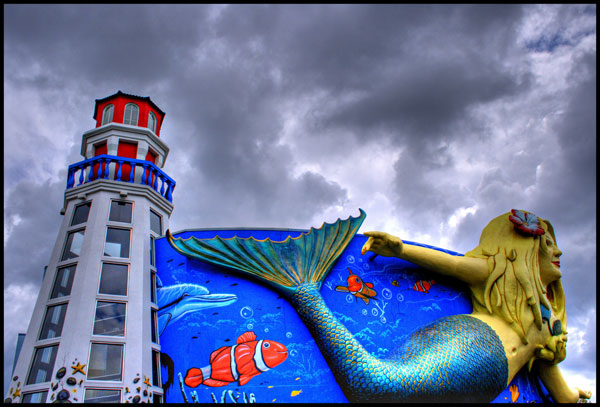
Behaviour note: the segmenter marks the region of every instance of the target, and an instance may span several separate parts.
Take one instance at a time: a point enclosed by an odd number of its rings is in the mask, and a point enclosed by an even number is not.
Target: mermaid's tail
[[[253,275],[289,295],[295,293],[299,285],[306,283],[313,283],[320,287],[329,270],[354,236],[367,215],[360,208],[360,214],[357,218],[349,217],[346,221],[339,220],[332,224],[325,223],[318,229],[311,228],[310,231],[295,238],[289,237],[283,241],[275,242],[269,239],[259,240],[252,238],[226,238],[198,239],[192,236],[188,239],[174,238],[167,230],[167,239],[176,250],[186,256]]]

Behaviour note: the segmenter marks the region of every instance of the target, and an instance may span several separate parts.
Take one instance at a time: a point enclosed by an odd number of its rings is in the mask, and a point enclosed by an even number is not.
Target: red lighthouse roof
[[[101,99],[96,99],[93,116],[96,121],[96,128],[111,122],[120,123],[149,128],[158,136],[160,136],[160,130],[165,114],[150,98],[131,94],[124,93],[120,90],[114,94]]]

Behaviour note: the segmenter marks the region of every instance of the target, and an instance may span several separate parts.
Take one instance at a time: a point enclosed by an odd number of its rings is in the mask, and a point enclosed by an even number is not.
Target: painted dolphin
[[[157,291],[158,319],[159,335],[162,335],[167,326],[180,319],[187,314],[217,307],[221,307],[229,305],[237,301],[237,296],[232,294],[210,294],[209,290],[202,286],[193,284],[180,284],[163,287],[159,284]]]
[[[325,223],[318,229],[313,229],[297,237],[275,242],[269,239],[239,238],[188,239],[174,238],[167,230],[167,240],[177,251],[189,257],[242,272],[270,285],[285,296],[296,310],[315,340],[342,390],[351,402],[396,401],[428,402],[491,401],[506,387],[508,370],[502,344],[493,330],[481,321],[468,315],[457,315],[442,318],[413,332],[390,357],[383,359],[376,358],[365,349],[327,306],[320,292],[321,285],[330,269],[357,232],[367,214],[360,210],[360,216],[331,224]]]

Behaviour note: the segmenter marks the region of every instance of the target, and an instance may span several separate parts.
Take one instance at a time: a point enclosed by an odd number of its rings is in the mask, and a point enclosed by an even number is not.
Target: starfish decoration
[[[149,381],[149,378],[144,375],[145,380],[144,381],[143,383],[146,385],[146,389],[147,388],[151,386],[152,386]]]
[[[19,397],[21,396],[20,391],[21,393],[21,389],[19,388],[17,388],[12,395],[13,397],[14,398]]]
[[[85,375],[86,374],[84,370],[82,369],[87,365],[85,364],[80,364],[80,362],[77,362],[77,365],[73,365],[72,367],[73,371],[72,374],[77,374],[75,373],[79,372]]]

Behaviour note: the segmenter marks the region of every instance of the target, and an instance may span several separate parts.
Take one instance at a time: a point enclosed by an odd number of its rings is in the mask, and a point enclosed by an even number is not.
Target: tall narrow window
[[[124,118],[124,124],[134,125],[137,126],[138,124],[138,110],[139,112],[138,106],[132,103],[128,103],[125,107]]]
[[[67,308],[67,303],[48,307],[47,310],[42,327],[39,338],[40,340],[53,338],[60,337],[62,330],[65,316]]]
[[[150,211],[150,226],[151,230],[159,235],[162,235],[162,231],[161,218],[158,214],[151,210]]]
[[[121,391],[116,389],[89,389],[89,388],[85,390],[84,403],[121,403]]]
[[[148,128],[154,132],[156,132],[156,117],[153,112],[149,112],[148,123]]]
[[[132,202],[115,201],[111,201],[111,206],[109,218],[110,221],[114,221],[126,223],[132,223]]]
[[[153,386],[160,386],[160,379],[159,375],[160,369],[160,356],[159,352],[153,349],[152,352],[152,368],[153,378],[152,382]]]
[[[99,294],[119,295],[126,296],[127,294],[128,266],[125,264],[103,263],[102,267],[99,290]]]
[[[157,310],[152,309],[151,312],[151,339],[153,343],[158,343],[157,326]]]
[[[103,125],[112,122],[113,120],[114,105],[110,104],[104,108],[101,125]]]
[[[57,298],[70,295],[71,289],[76,268],[76,265],[70,265],[72,266],[63,267],[58,269],[53,288],[51,294],[50,299]]]
[[[127,258],[129,257],[130,231],[131,230],[114,228],[108,227],[106,238],[104,253],[105,256]]]
[[[122,380],[123,345],[118,344],[92,343],[91,346],[87,379],[92,380],[118,381]]]
[[[79,205],[75,208],[71,225],[72,226],[87,222],[88,217],[90,208],[91,206],[91,202],[86,202],[86,203]]]
[[[112,302],[98,301],[96,311],[93,333],[95,335],[120,336],[124,336],[125,330],[125,319],[126,303],[116,303]]]
[[[67,236],[66,242],[61,259],[61,261],[77,257],[80,255],[84,234],[85,228],[77,231],[69,232]]]
[[[152,236],[150,236],[150,262],[151,266],[155,266],[155,259],[154,248],[154,244],[155,238]]]
[[[156,303],[156,274],[155,272],[151,272],[151,280],[150,278],[151,284],[151,301],[152,303]]]
[[[32,366],[27,380],[27,384],[34,384],[46,382],[50,382],[52,371],[54,367],[58,346],[57,344],[53,346],[49,346],[36,349]]]

